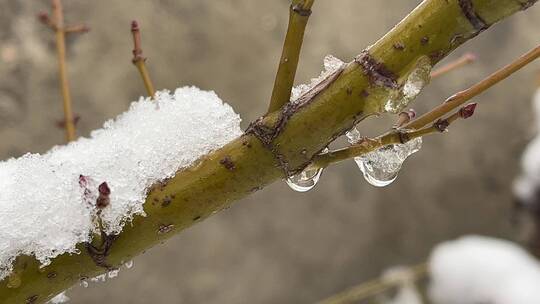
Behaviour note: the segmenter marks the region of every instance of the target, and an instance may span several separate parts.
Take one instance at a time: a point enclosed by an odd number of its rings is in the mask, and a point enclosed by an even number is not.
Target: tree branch
[[[311,10],[314,0],[296,0],[290,5],[289,22],[287,32],[275,80],[269,107],[267,113],[273,112],[279,109],[285,104],[289,102],[291,95],[291,91],[293,86],[304,36],[305,29],[311,14]]]
[[[315,156],[331,142],[364,118],[384,110],[384,104],[395,89],[392,85],[410,72],[411,67],[422,57],[430,57],[432,66],[461,44],[477,35],[479,31],[469,21],[457,0],[424,0],[415,10],[380,40],[362,53],[362,57],[330,76],[325,82],[295,101],[253,122],[244,135],[202,158],[190,167],[150,189],[144,207],[145,217],[135,217],[116,238],[106,257],[110,266],[118,266],[144,251],[162,242],[186,228],[230,206],[233,202],[250,194],[275,181],[282,180],[287,174],[300,171],[310,164]],[[22,284],[17,288],[8,288],[6,279],[0,282],[0,298],[9,303],[42,303],[84,278],[94,277],[106,271],[90,257],[81,243],[79,255],[64,254],[54,259],[49,266],[42,267],[34,257],[18,256],[15,269],[20,275]],[[477,15],[482,16],[488,26],[524,8],[520,1],[494,0],[476,0],[474,9]],[[392,47],[396,43],[402,43],[408,51],[399,50]]]
[[[540,57],[540,46],[537,47],[528,52],[513,62],[509,64],[473,86],[463,91],[459,92],[448,98],[445,102],[434,109],[408,124],[403,128],[412,129],[417,129],[423,127],[434,120],[447,114],[471,99],[477,96],[501,81],[505,79],[526,65]]]
[[[327,167],[331,164],[339,162],[369,153],[388,145],[395,144],[403,144],[410,140],[426,135],[445,131],[448,126],[459,117],[464,118],[470,117],[474,111],[475,106],[471,108],[470,105],[461,109],[446,119],[442,119],[442,117],[453,111],[474,97],[480,94],[517,71],[540,56],[540,45],[520,57],[511,63],[495,72],[481,81],[465,90],[451,96],[442,104],[417,119],[401,125],[399,129],[391,131],[374,139],[366,138],[360,142],[349,147],[323,154],[317,155],[310,167],[314,169]],[[424,128],[428,123],[436,121],[431,127]],[[464,110],[469,110],[469,112],[464,112]]]
[[[137,68],[140,74],[147,92],[149,96],[153,97],[155,94],[155,90],[147,68],[145,63],[146,59],[143,55],[141,37],[139,25],[137,21],[132,21],[131,26],[131,30],[133,37],[134,48],[132,52],[133,56],[132,62]]]

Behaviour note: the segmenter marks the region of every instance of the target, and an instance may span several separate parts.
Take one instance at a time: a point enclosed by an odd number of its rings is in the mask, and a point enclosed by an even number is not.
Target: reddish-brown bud
[[[107,183],[105,181],[98,186],[98,190],[101,196],[102,195],[106,196],[110,195],[111,191]]]
[[[477,105],[477,103],[470,103],[460,109],[458,113],[461,118],[466,119],[470,117],[474,114],[475,109]]]
[[[139,25],[137,21],[135,20],[134,19],[131,23],[131,30],[132,32],[139,31]]]

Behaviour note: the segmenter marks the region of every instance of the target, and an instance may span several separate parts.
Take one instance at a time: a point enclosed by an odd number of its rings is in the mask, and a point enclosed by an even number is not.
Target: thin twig
[[[147,68],[145,63],[146,59],[143,55],[140,30],[139,25],[137,21],[132,21],[131,26],[131,30],[133,37],[134,48],[132,52],[133,52],[133,57],[132,62],[137,68],[142,78],[144,85],[149,96],[154,97],[155,93],[155,90]]]
[[[465,106],[445,119],[440,119],[434,122],[432,126],[416,130],[396,129],[375,138],[363,138],[357,143],[348,147],[336,150],[316,156],[308,168],[312,169],[325,168],[331,164],[339,162],[363,155],[372,152],[389,145],[396,144],[403,144],[414,139],[428,135],[445,132],[452,123],[459,118],[465,119],[471,117],[476,107],[476,103],[472,103]]]
[[[54,25],[58,58],[58,62],[60,83],[60,87],[63,99],[64,121],[65,123],[66,139],[69,142],[74,140],[76,136],[76,133],[70,93],[67,73],[66,56],[64,21],[63,10],[61,0],[52,0],[53,16],[52,24]]]
[[[278,69],[275,80],[269,107],[267,112],[269,113],[279,109],[290,100],[292,87],[293,87],[301,49],[304,37],[305,29],[311,14],[311,10],[314,0],[304,0],[302,1],[293,1],[290,7],[289,22]]]
[[[505,79],[514,73],[539,57],[540,57],[540,46],[537,47],[526,53],[511,63],[495,72],[483,80],[463,91],[457,93],[448,98],[445,102],[423,115],[403,127],[406,129],[418,129],[423,127],[435,120],[453,111],[466,102],[482,93],[496,84]]]
[[[317,303],[320,304],[336,304],[355,303],[381,293],[396,286],[400,283],[396,281],[386,280],[383,278],[378,278],[373,280],[365,282],[328,298]],[[428,274],[428,263],[423,263],[409,268],[412,275],[412,280],[417,281],[427,276]]]
[[[475,61],[477,56],[472,53],[466,53],[459,58],[435,70],[431,72],[431,78],[436,78],[441,76],[454,70],[471,63]]]

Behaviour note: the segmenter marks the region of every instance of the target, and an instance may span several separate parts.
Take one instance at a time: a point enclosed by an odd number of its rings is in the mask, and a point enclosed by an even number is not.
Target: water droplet
[[[124,266],[128,269],[132,268],[134,264],[134,262],[135,261],[131,260],[129,261],[125,263],[124,262]]]
[[[396,114],[402,111],[411,101],[415,99],[425,86],[429,83],[432,66],[431,65],[431,61],[427,56],[422,56],[417,61],[411,70],[406,76],[406,80],[400,90],[395,92],[392,92],[384,108],[388,112]]]
[[[298,192],[306,192],[312,189],[318,182],[324,169],[320,168],[318,169],[307,169],[295,175],[288,177],[286,180],[287,185],[292,189]],[[323,154],[328,152],[328,148],[326,148],[320,153]]]
[[[360,169],[363,173],[365,179],[374,186],[381,187],[389,185],[396,179],[404,161],[412,154],[420,150],[422,143],[422,138],[416,138],[404,144],[397,144],[386,146],[378,150],[355,158],[355,160]]]

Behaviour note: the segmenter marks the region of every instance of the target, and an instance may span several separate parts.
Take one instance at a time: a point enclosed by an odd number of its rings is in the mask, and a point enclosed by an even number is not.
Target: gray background
[[[397,181],[387,188],[378,189],[366,184],[354,163],[348,162],[328,168],[317,188],[305,194],[294,193],[283,183],[277,183],[245,199],[230,209],[199,224],[135,260],[135,267],[109,282],[93,284],[87,289],[76,287],[70,293],[73,303],[310,303],[376,275],[388,266],[419,262],[425,259],[433,245],[443,240],[471,233],[515,238],[516,229],[510,222],[512,196],[509,185],[519,169],[519,155],[533,133],[530,97],[534,89],[538,64],[534,64],[478,98],[481,104],[474,119],[457,124],[446,135],[427,137],[422,151],[407,161]],[[65,0],[66,18],[71,23],[82,21],[93,27],[89,34],[68,39],[69,72],[75,111],[82,115],[78,133],[85,136],[104,121],[126,110],[129,102],[144,93],[144,88],[131,61],[130,20],[137,19],[142,24],[144,50],[156,87],[170,89],[190,84],[215,91],[242,115],[245,125],[266,110],[288,17],[288,1],[221,0],[99,1]],[[35,13],[49,8],[47,1],[0,0],[0,157],[4,159],[28,152],[42,152],[63,141],[63,132],[53,126],[62,116],[58,87],[53,34],[35,21]],[[387,31],[420,2],[412,0],[389,1],[367,0],[318,0],[306,36],[298,78],[302,83],[320,72],[323,56],[329,53],[348,60]],[[481,57],[476,64],[435,80],[416,102],[415,109],[422,112],[442,101],[444,97],[471,84],[538,43],[540,7],[535,7],[494,27],[456,52],[453,59],[466,51],[474,51]],[[390,122],[378,120],[378,130],[386,128]]]

